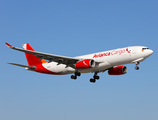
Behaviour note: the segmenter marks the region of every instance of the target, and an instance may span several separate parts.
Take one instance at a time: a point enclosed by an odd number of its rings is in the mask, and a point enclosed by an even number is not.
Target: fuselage
[[[153,53],[154,52],[150,49],[146,47],[142,46],[134,46],[130,47],[120,48],[113,50],[105,51],[91,54],[75,57],[73,58],[84,59],[93,59],[96,63],[95,67],[91,68],[83,69],[77,69],[78,72],[83,73],[93,72],[97,72],[104,71],[115,66],[119,66],[119,65],[132,63],[141,62],[143,61]],[[63,64],[59,64],[55,62],[51,62],[49,63],[43,63],[42,66],[48,70],[56,74],[70,74],[75,72],[76,70],[76,69],[73,68],[69,66],[69,67]]]

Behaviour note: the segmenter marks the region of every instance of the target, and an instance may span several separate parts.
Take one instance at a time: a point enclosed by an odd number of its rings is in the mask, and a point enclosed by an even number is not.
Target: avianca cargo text
[[[120,50],[114,50],[110,52],[102,53],[96,54],[92,57],[95,58],[107,56],[114,55],[120,55],[126,52],[129,53],[131,52],[128,50],[128,48]]]

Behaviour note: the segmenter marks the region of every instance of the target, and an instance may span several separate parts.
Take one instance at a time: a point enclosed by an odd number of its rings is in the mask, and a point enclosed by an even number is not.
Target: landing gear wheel
[[[77,72],[76,74],[77,76],[81,76],[81,73]]]
[[[134,68],[137,70],[139,70],[139,67],[137,66]]]
[[[139,70],[139,66],[138,68],[139,62],[135,62],[135,66],[136,64],[135,69],[138,70]]]
[[[100,77],[98,76],[93,76],[93,78],[99,80]]]
[[[95,83],[96,81],[96,80],[91,78],[90,81],[90,82]]]
[[[71,75],[71,79],[72,79],[76,80],[78,75],[79,76],[82,74],[79,72],[75,72],[74,75]]]
[[[77,78],[77,76],[71,75],[71,79],[72,79],[76,80]]]
[[[100,77],[98,76],[93,76],[93,78],[99,80]]]

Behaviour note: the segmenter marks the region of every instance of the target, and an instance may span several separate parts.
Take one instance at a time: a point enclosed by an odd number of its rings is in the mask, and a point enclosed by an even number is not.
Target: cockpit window
[[[148,49],[150,48],[142,48],[143,51]]]

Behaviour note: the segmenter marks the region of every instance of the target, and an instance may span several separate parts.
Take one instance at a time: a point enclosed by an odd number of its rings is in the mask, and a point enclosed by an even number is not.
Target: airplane
[[[80,77],[81,73],[94,73],[93,79],[92,77],[89,82],[95,83],[100,78],[97,73],[108,71],[109,76],[110,75],[123,75],[127,73],[127,67],[122,64],[136,63],[135,64],[135,69],[138,70],[139,68],[138,66],[140,62],[144,61],[148,57],[153,54],[153,51],[147,47],[141,46],[134,46],[122,48],[106,51],[81,56],[73,57],[69,57],[51,54],[40,52],[35,51],[27,42],[27,44],[23,44],[23,49],[21,48],[14,47],[8,43],[5,44],[9,47],[9,48],[23,52],[24,52],[28,63],[28,66],[14,63],[7,63],[9,64],[18,66],[23,67],[27,70],[33,71],[46,74],[59,75],[73,74],[75,75],[71,75],[71,80],[72,79],[76,80],[79,75]]]

